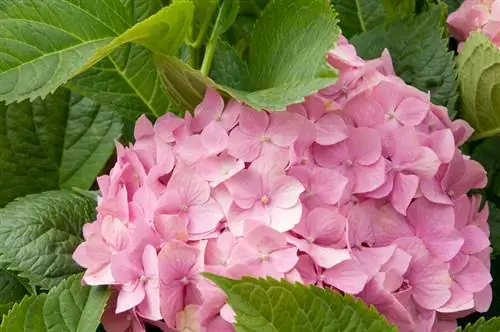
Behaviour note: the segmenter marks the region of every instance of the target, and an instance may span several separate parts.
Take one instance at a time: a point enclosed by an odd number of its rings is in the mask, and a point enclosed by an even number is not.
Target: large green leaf
[[[107,108],[100,106],[89,99],[76,95],[65,89],[61,89],[43,100],[37,99],[32,103],[24,102],[7,106],[0,102],[0,185],[0,207],[13,199],[24,195],[53,189],[77,187],[83,189],[89,188],[114,150],[113,140],[119,137],[121,130],[120,117]]]
[[[381,0],[330,0],[339,15],[340,25],[343,35],[348,38],[360,33],[371,29],[385,22],[385,12]]]
[[[19,271],[19,275],[28,279],[32,283],[48,290],[67,276],[77,273],[82,270],[72,259],[72,254],[81,241],[81,229],[84,223],[94,220],[96,203],[92,196],[64,190],[65,191],[51,191],[24,197],[10,203],[0,211],[0,261],[10,270]]]
[[[500,52],[488,37],[479,32],[474,32],[466,41],[462,52],[458,58],[461,95],[462,104],[460,115],[474,127],[475,131],[475,138],[483,138],[500,134]]]
[[[378,26],[351,39],[359,55],[365,59],[372,59],[380,56],[384,48],[388,49],[392,57],[396,73],[409,84],[425,92],[430,91],[433,102],[447,107],[451,116],[455,115],[456,104],[458,97],[458,84],[457,75],[454,64],[454,53],[448,50],[448,39],[443,37],[443,6],[434,6],[432,9],[410,19],[396,21],[388,26]]]
[[[170,110],[171,105],[165,94],[154,63],[151,51],[141,45],[128,44],[117,48],[108,58],[104,59],[93,67],[69,81],[66,86],[75,91],[113,109],[125,118],[134,122],[142,113],[151,116],[159,116]],[[129,11],[133,13],[130,17],[130,26],[158,12],[163,6],[161,0],[122,0]]]
[[[0,3],[0,38],[8,41],[1,44],[0,51],[2,55],[0,69],[0,100],[11,102],[29,98],[44,97],[76,74],[89,68],[123,44],[131,42],[145,46],[152,50],[171,54],[175,54],[189,31],[189,26],[192,18],[193,4],[189,1],[179,1],[161,10],[156,14],[134,25],[135,21],[134,13],[129,9],[135,7],[131,1],[113,0],[106,1],[105,5],[100,1],[53,0],[49,7],[41,0],[25,1],[7,0]]]
[[[479,145],[475,148],[472,154],[472,158],[480,163],[484,167],[487,172],[488,178],[488,183],[487,192],[495,195],[500,196],[500,153],[498,153],[500,144],[500,137],[490,137],[481,141]]]
[[[16,276],[12,273],[4,269],[0,269],[0,321],[2,316],[7,313],[14,303],[18,302],[26,295],[27,291],[25,287]]]
[[[457,10],[461,5],[464,1],[465,0],[444,0],[442,1],[448,5],[448,12],[451,13]]]
[[[103,287],[90,287],[81,285],[81,275],[76,275],[65,280],[49,292],[44,307],[44,319],[47,332],[95,332],[98,326],[106,304],[110,294],[110,289]]]
[[[280,110],[290,104],[302,101],[304,97],[335,82],[337,77],[336,72],[325,67],[325,53],[334,45],[339,33],[335,12],[322,0],[272,0],[263,12],[254,27],[248,58],[249,73],[245,88],[234,89],[212,81],[173,57],[162,57],[158,62],[164,84],[172,101],[177,103],[181,108],[193,109],[203,95],[206,85],[214,86],[231,96],[257,109]],[[238,81],[245,78],[233,78]],[[245,70],[239,72],[244,75]]]
[[[284,280],[244,278],[240,280],[234,280],[210,274],[204,275],[222,289],[228,295],[228,302],[236,313],[236,330],[247,332],[305,331],[320,331],[337,332],[352,331],[363,332],[367,331],[374,332],[397,331],[373,307],[369,308],[362,302],[348,295],[342,295],[326,289],[322,289],[312,286],[307,287],[298,283],[292,284]]]
[[[500,331],[500,317],[496,317],[486,321],[484,318],[479,319],[476,323],[472,324],[468,324],[464,329],[461,328],[457,329],[457,332],[463,331],[464,332],[496,332]]]
[[[247,86],[249,78],[248,68],[247,65],[232,46],[228,43],[219,39],[218,41],[213,60],[210,73],[210,77],[217,83],[230,88],[239,89],[243,89]]]
[[[47,296],[46,294],[41,294],[36,296],[25,297],[20,303],[16,303],[9,312],[3,319],[0,328],[0,332],[20,332],[24,331],[29,332],[45,332],[46,330],[43,319],[43,309]]]
[[[108,288],[102,287],[90,287],[81,285],[81,275],[76,275],[63,281],[56,287],[50,290],[48,294],[43,293],[36,296],[25,297],[19,304],[15,304],[8,314],[4,318],[0,327],[0,332],[95,332],[98,326],[110,293]]]

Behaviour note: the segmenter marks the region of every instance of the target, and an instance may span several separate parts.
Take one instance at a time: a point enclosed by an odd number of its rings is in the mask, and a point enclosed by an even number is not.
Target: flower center
[[[260,200],[263,205],[265,205],[269,204],[270,200],[270,199],[267,195],[263,195]]]
[[[261,261],[265,262],[269,261],[269,254],[266,253],[262,253],[260,257]]]
[[[270,138],[267,136],[264,135],[260,137],[260,141],[263,143],[267,143],[270,142]]]
[[[450,190],[447,192],[450,197],[454,197],[455,195],[455,194],[454,190]]]
[[[183,203],[180,207],[181,212],[187,212],[188,210],[188,205],[184,204]]]
[[[180,278],[180,282],[185,285],[187,285],[189,282],[188,278],[185,276],[184,277],[183,276],[181,280]]]

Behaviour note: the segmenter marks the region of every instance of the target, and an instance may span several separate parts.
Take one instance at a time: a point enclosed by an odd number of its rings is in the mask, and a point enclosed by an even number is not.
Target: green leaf
[[[232,46],[228,43],[219,39],[218,41],[211,68],[210,77],[217,83],[230,88],[243,90],[247,86],[249,78],[249,74],[247,65]]]
[[[206,86],[212,86],[258,110],[281,110],[291,103],[302,102],[304,97],[335,82],[338,74],[332,69],[325,70],[325,53],[334,45],[339,33],[335,14],[323,0],[271,0],[254,27],[248,58],[249,75],[247,81],[244,77],[234,77],[236,81],[244,80],[248,85],[237,90],[214,82],[173,57],[162,57],[157,62],[170,99],[182,109],[192,110],[203,97]],[[245,70],[239,72],[244,75]]]
[[[45,0],[20,1],[16,0],[2,0],[0,4],[0,59],[0,100],[9,103],[26,99],[32,100],[38,97],[44,97],[69,79],[92,55],[98,48],[112,41],[114,37],[120,34],[128,28],[127,21],[122,19],[128,15],[120,0],[107,0],[105,6],[98,0],[83,1],[55,0],[48,6]]]
[[[490,212],[488,220],[488,222],[490,226],[490,238],[491,244],[493,248],[494,255],[497,256],[500,254],[500,209],[495,206],[492,204],[490,208]]]
[[[458,56],[459,78],[461,86],[461,110],[460,115],[472,125],[475,130],[475,134],[473,138],[478,139],[498,135],[500,131],[500,53],[497,48],[488,37],[479,32],[475,32],[466,40],[462,53]]]
[[[255,25],[250,45],[249,60],[249,70],[251,75],[250,90],[255,91],[279,87],[293,82],[308,81],[316,77],[325,62],[325,54],[335,43],[340,32],[334,11],[322,0],[273,0],[268,5]]]
[[[330,0],[338,14],[343,35],[347,38],[350,38],[355,35],[373,28],[384,23],[386,19],[384,8],[380,0]]]
[[[393,21],[397,19],[408,18],[412,17],[416,10],[416,0],[382,0],[386,14],[389,19],[389,21]]]
[[[219,2],[219,0],[194,0],[195,12],[195,17],[197,25],[201,27],[200,28],[195,43],[201,42],[208,27],[212,21],[212,17],[216,10]]]
[[[484,317],[482,317],[474,324],[473,325],[469,323],[462,331],[462,328],[457,329],[457,332],[463,331],[466,332],[496,332],[500,330],[500,317],[496,317],[486,321]]]
[[[81,275],[76,275],[62,282],[48,293],[44,308],[44,319],[47,332],[95,332],[98,326],[106,304],[110,294],[110,290],[105,287],[90,287],[81,285]]]
[[[212,39],[215,40],[221,35],[226,32],[235,21],[239,11],[239,0],[222,0],[222,4],[219,11],[214,27],[214,30],[212,34]]]
[[[498,152],[498,148],[500,145],[500,137],[490,137],[483,140],[474,150],[472,154],[472,158],[480,163],[484,167],[487,172],[488,178],[488,192],[491,192],[492,194],[500,196],[500,155]]]
[[[354,37],[350,40],[355,46],[359,56],[365,59],[372,59],[380,56],[384,48],[388,49],[392,57],[396,73],[409,84],[425,92],[431,91],[432,102],[448,107],[450,116],[455,116],[455,109],[458,96],[458,86],[457,75],[454,64],[454,53],[448,50],[448,39],[443,37],[443,6],[435,6],[431,9],[411,19],[397,21],[387,26],[380,26]]]
[[[157,13],[136,24],[104,46],[99,48],[94,54],[79,70],[80,73],[88,69],[104,58],[111,54],[117,48],[127,43],[132,43],[141,45],[157,53],[161,53],[167,55],[174,55],[179,49],[185,38],[189,33],[192,20],[194,7],[190,1],[178,1],[164,8]]]
[[[4,269],[0,269],[0,305],[8,305],[11,303],[18,302],[26,295],[27,291],[25,287],[14,274]]]
[[[46,330],[43,319],[43,310],[47,295],[45,294],[41,294],[36,296],[25,297],[20,303],[16,303],[9,312],[3,319],[0,328],[0,332],[19,332],[23,331],[28,332],[45,332]]]
[[[81,241],[81,230],[84,223],[89,222],[95,219],[95,200],[87,195],[82,195],[76,192],[63,190],[64,191],[51,191],[24,197],[10,203],[4,208],[0,210],[0,251],[2,264],[7,266],[9,270],[19,271],[19,276],[27,278],[30,282],[49,290],[67,276],[80,272],[81,268],[73,261],[72,254]]]
[[[62,188],[69,189],[73,187],[88,189],[114,150],[113,140],[119,137],[121,130],[121,123],[118,115],[105,107],[100,106],[89,99],[76,95],[65,89],[61,89],[43,100],[37,99],[32,103],[24,102],[7,106],[0,102],[0,182],[0,207],[13,199],[27,194]]]
[[[362,332],[367,331],[373,332],[396,331],[374,308],[369,308],[362,302],[348,295],[342,295],[333,291],[312,286],[307,287],[298,283],[292,284],[284,280],[278,281],[270,278],[266,279],[257,279],[245,277],[240,280],[234,280],[206,273],[204,275],[222,289],[228,295],[228,302],[236,313],[236,330],[248,332],[303,331],[327,331],[331,332],[356,331]]]
[[[448,8],[448,12],[451,13],[457,10],[461,5],[464,1],[465,0],[443,0],[443,2],[447,4]]]
[[[140,45],[127,44],[114,51],[110,56],[68,82],[66,86],[72,90],[90,98],[101,104],[111,108],[127,120],[134,121],[142,114],[157,117],[169,111],[172,106],[165,94],[150,50]],[[132,25],[159,11],[164,5],[158,0],[123,0],[127,9],[134,13],[135,17],[131,17]]]
[[[16,303],[10,311],[4,318],[0,327],[0,332],[95,332],[98,326],[110,293],[109,289],[104,287],[90,287],[81,285],[81,275],[75,275],[63,281],[56,287],[50,290],[48,294],[43,293],[36,296],[25,297],[20,303]]]

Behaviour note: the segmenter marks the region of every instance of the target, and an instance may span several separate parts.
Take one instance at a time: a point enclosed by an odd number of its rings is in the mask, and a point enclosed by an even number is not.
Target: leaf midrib
[[[359,22],[360,22],[360,27],[363,32],[367,31],[366,30],[366,26],[364,20],[362,16],[361,7],[359,1],[360,0],[355,0],[356,8],[358,10],[356,10]]]

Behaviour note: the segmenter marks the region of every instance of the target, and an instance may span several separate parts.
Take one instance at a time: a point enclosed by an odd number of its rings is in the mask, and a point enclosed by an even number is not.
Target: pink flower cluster
[[[336,84],[281,112],[258,112],[231,99],[226,105],[217,91],[209,89],[193,115],[186,113],[183,119],[169,113],[159,118],[154,125],[143,116],[138,120],[135,130],[136,143],[128,147],[117,145],[118,161],[110,173],[97,179],[101,190],[97,220],[84,227],[85,240],[74,253],[74,259],[85,268],[84,283],[91,285],[112,285],[117,292],[103,319],[108,331],[144,331],[144,323],[153,323],[167,330],[192,331],[233,331],[234,314],[223,292],[199,274],[204,271],[235,278],[246,276],[281,278],[355,295],[373,305],[402,331],[445,331],[456,324],[455,319],[471,312],[488,310],[491,299],[487,208],[479,210],[480,198],[466,196],[472,188],[483,188],[486,183],[485,171],[479,164],[461,153],[458,148],[473,132],[463,120],[450,121],[445,108],[431,104],[429,95],[407,85],[394,74],[389,54],[385,51],[380,59],[365,61],[357,56],[354,48],[342,37],[337,47],[327,55],[329,63],[341,72]]]
[[[471,32],[478,30],[489,36],[495,45],[500,46],[500,0],[465,0],[459,8],[459,9],[448,16],[447,22],[449,26],[451,35],[459,41],[459,51],[463,48],[463,43],[468,37]]]

